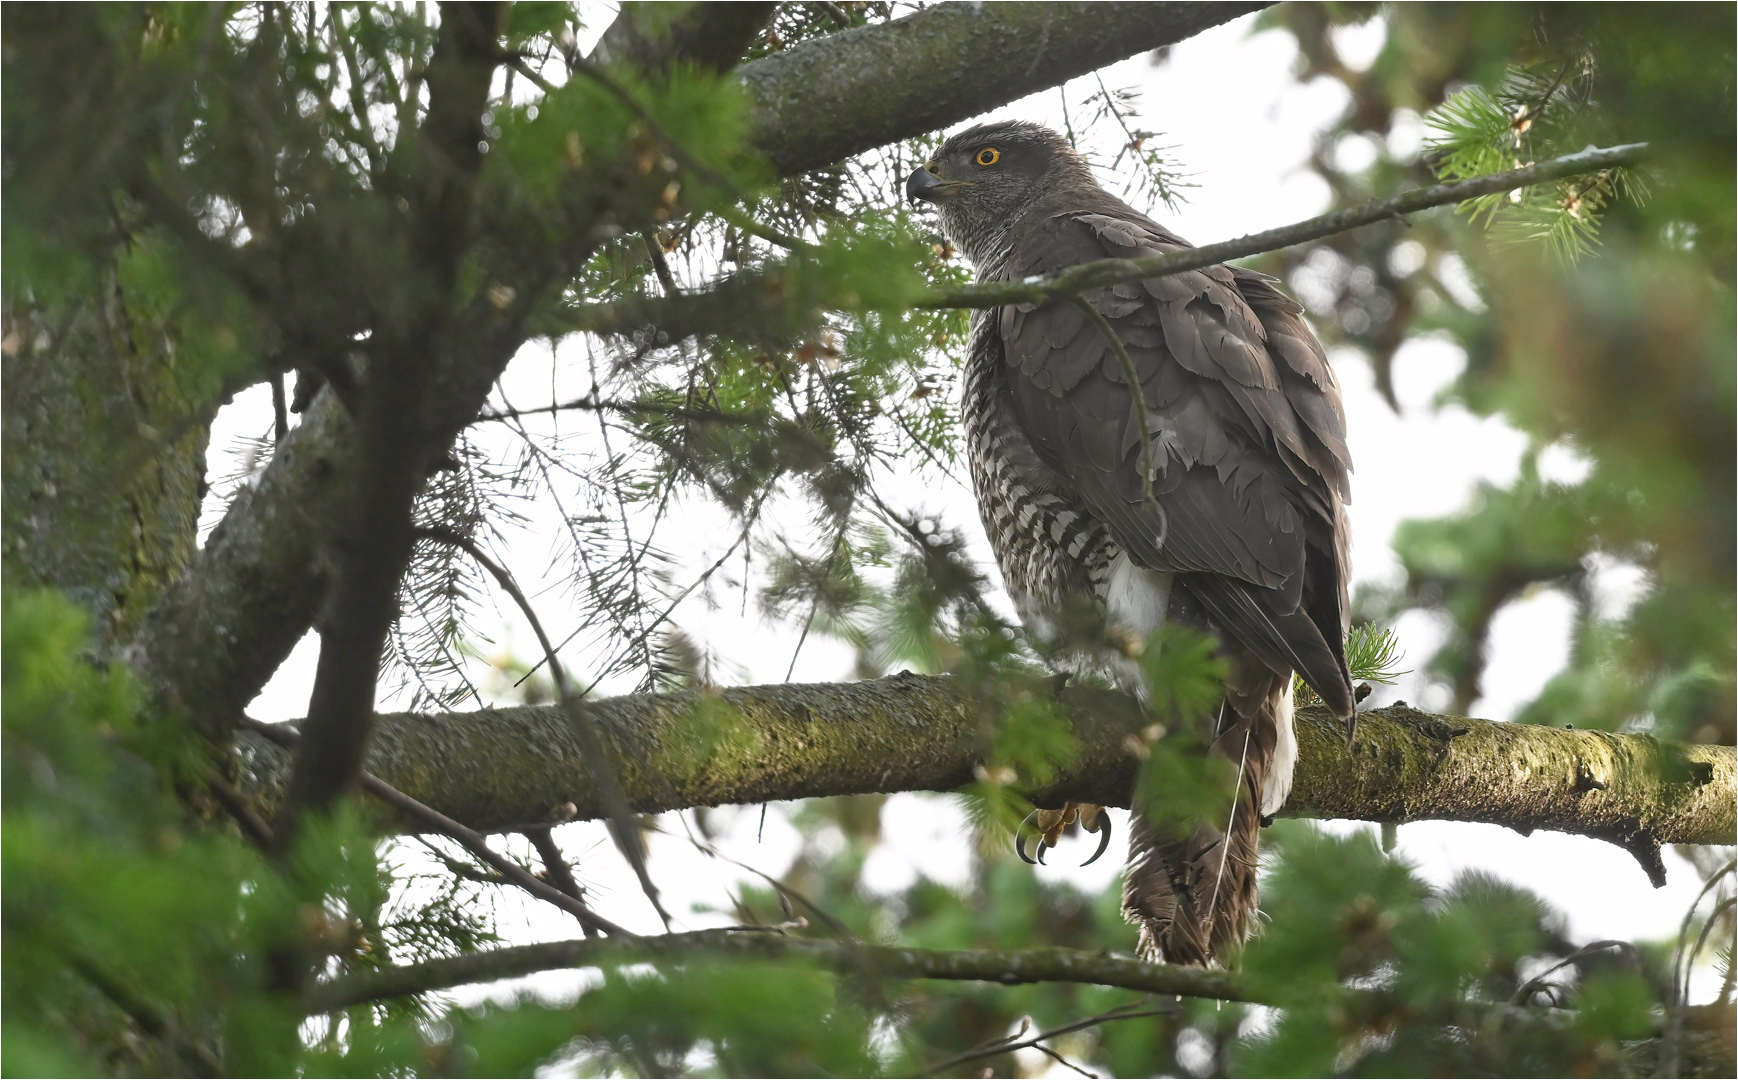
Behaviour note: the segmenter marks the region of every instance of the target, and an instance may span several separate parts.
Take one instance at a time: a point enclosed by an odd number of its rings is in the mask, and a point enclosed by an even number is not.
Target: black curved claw
[[[1106,812],[1100,810],[1099,828],[1100,840],[1098,846],[1093,855],[1082,863],[1082,867],[1090,865],[1101,857],[1107,849],[1111,838],[1112,830],[1111,819]]]
[[[1044,846],[1041,840],[1038,848],[1039,858],[1035,860],[1027,854],[1024,841],[1024,831],[1027,825],[1037,813],[1035,809],[1024,818],[1016,830],[1015,845],[1017,855],[1024,862],[1030,865],[1041,864]]]

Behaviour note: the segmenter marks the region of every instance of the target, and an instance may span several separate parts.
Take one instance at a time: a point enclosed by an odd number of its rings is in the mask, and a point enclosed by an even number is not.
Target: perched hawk
[[[1258,828],[1288,796],[1297,749],[1292,729],[1291,675],[1295,670],[1349,726],[1356,712],[1343,646],[1347,622],[1349,456],[1338,384],[1297,305],[1264,275],[1235,266],[1214,267],[1087,291],[1084,297],[1105,324],[1069,300],[975,312],[962,404],[973,478],[983,522],[1007,586],[1030,630],[1053,640],[1088,612],[1096,615],[1096,663],[1142,694],[1137,668],[1107,643],[1176,622],[1213,634],[1231,670],[1220,707],[1198,721],[1212,752],[1235,764],[1239,778],[1229,821],[1177,829],[1134,815],[1124,889],[1124,914],[1141,928],[1141,954],[1177,963],[1208,964],[1244,938],[1254,914]],[[1087,165],[1056,132],[1025,122],[976,126],[952,137],[907,182],[908,196],[937,204],[945,236],[976,265],[981,281],[1017,281],[1093,260],[1153,256],[1191,245],[1100,187]],[[1141,390],[1136,395],[1105,325],[1125,348]]]

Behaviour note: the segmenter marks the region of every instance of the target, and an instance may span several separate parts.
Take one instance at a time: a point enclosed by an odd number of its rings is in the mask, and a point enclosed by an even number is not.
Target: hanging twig
[[[1144,499],[1151,504],[1153,493],[1152,436],[1143,386],[1131,357],[1126,347],[1103,314],[1083,296],[1076,295],[1072,300],[1094,324],[1119,360],[1131,394],[1132,406],[1136,413],[1141,433],[1142,446],[1140,466]],[[1164,534],[1162,529],[1157,544],[1163,546]],[[1161,519],[1164,513],[1160,507]]]
[[[363,771],[358,774],[358,787],[410,819],[455,840],[506,879],[535,896],[573,915],[588,929],[618,937],[636,937],[632,933],[593,912],[585,905],[537,878],[493,850],[482,835],[385,783],[370,772]],[[283,725],[267,724],[244,717],[240,725],[286,749],[294,749],[300,740],[300,735]]]
[[[589,771],[605,806],[609,827],[618,848],[635,872],[644,893],[667,928],[671,919],[659,900],[637,841],[638,825],[623,793],[607,747],[602,736],[568,681],[551,642],[532,606],[511,575],[469,539],[440,528],[420,528],[415,530],[416,537],[448,544],[466,552],[490,573],[515,602],[530,624],[543,650],[563,708],[581,741]]]
[[[1520,986],[1510,1000],[1511,1005],[1528,1005],[1532,995],[1540,990],[1556,988],[1545,983],[1546,978],[1557,971],[1597,952],[1613,949],[1627,952],[1633,959],[1639,955],[1632,943],[1622,940],[1610,939],[1592,943],[1578,949],[1546,970],[1536,975]]]
[[[583,903],[584,897],[583,890],[573,875],[571,866],[553,837],[551,827],[542,827],[525,830],[525,835],[544,864],[546,879],[562,892]]]
[[[1683,1027],[1687,1004],[1690,972],[1685,962],[1689,931],[1696,911],[1707,894],[1728,875],[1738,871],[1738,858],[1730,861],[1708,878],[1687,911],[1681,925],[1678,944],[1673,957],[1670,1014],[1660,1054],[1658,1076],[1669,1077],[1677,1075],[1682,1042]]]
[[[761,878],[781,893],[802,904],[816,915],[819,920],[836,934],[848,941],[857,941],[856,937],[846,924],[825,910],[804,894],[777,878],[725,854],[714,845],[695,836],[683,817],[683,824],[691,843],[699,850],[710,857],[722,860]]]

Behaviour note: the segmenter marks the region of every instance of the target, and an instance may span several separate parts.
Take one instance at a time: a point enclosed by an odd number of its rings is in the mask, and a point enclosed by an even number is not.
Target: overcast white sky
[[[1284,32],[1249,36],[1250,17],[1184,41],[1161,66],[1142,56],[1103,71],[1105,85],[1141,89],[1142,125],[1156,131],[1197,183],[1176,213],[1153,207],[1154,215],[1199,244],[1289,223],[1325,210],[1326,185],[1302,168],[1316,132],[1330,124],[1345,104],[1345,89],[1329,79],[1301,86],[1290,75],[1296,50]],[[1354,572],[1358,581],[1393,580],[1399,569],[1387,543],[1399,520],[1445,514],[1462,506],[1480,479],[1506,485],[1516,476],[1525,438],[1502,421],[1476,418],[1457,406],[1435,409],[1431,400],[1465,363],[1459,348],[1443,341],[1421,341],[1407,345],[1396,360],[1395,381],[1403,410],[1397,415],[1375,394],[1368,366],[1354,354],[1333,357],[1345,393],[1354,463]],[[1439,885],[1464,868],[1480,867],[1531,888],[1567,914],[1575,938],[1654,938],[1674,934],[1700,883],[1687,863],[1668,853],[1669,885],[1656,892],[1632,857],[1608,843],[1557,834],[1520,835],[1495,826],[1419,822],[1398,829],[1399,851]],[[1506,721],[1568,661],[1569,599],[1548,589],[1503,609],[1495,621],[1485,695],[1472,714]],[[864,869],[870,889],[898,891],[919,876],[961,884],[969,864],[970,831],[951,796],[907,794],[887,800],[883,831],[897,842],[880,846]],[[726,682],[783,681],[796,644],[796,629],[768,624],[734,592],[714,609],[695,596],[677,609],[673,621],[720,653]],[[672,911],[688,929],[731,922],[729,895],[749,875],[695,851],[676,815],[665,815],[666,836],[652,838],[650,868]],[[604,915],[633,929],[655,930],[657,921],[599,826],[580,822],[556,832]],[[574,620],[563,604],[562,562],[552,559],[554,510],[543,505],[511,542],[512,569],[538,598],[542,617],[559,637]],[[520,408],[583,392],[589,383],[582,349],[559,349],[553,374],[549,347],[533,343],[515,360],[502,384]],[[931,512],[977,536],[975,554],[995,576],[969,491],[958,483],[913,473],[881,484],[883,495]],[[758,807],[742,809],[721,846],[729,855],[776,876],[788,866],[799,840],[776,804],[757,842]],[[269,392],[257,386],[223,411],[214,427],[209,469],[214,479],[234,473],[246,451],[241,441],[270,431]],[[261,720],[289,719],[305,714],[318,643],[311,634],[249,709]],[[728,543],[723,515],[692,508],[659,541],[692,569],[704,566]],[[514,941],[573,937],[573,923],[547,907],[504,898],[501,927]],[[849,650],[811,635],[794,668],[799,682],[850,678]],[[1441,630],[1428,615],[1412,614],[1397,625],[1408,667],[1420,668],[1441,641]],[[1079,870],[1060,857],[1035,873],[1098,890],[1121,871],[1115,858]],[[1355,67],[1374,57],[1383,33],[1380,22],[1342,33],[1342,55]],[[1057,122],[1060,97],[1053,90],[991,114]],[[528,656],[534,639],[511,612],[491,636]],[[1416,680],[1404,680],[1375,699],[1442,707]],[[1542,462],[1553,474],[1572,480],[1583,466],[1570,453],[1553,451]],[[1419,129],[1403,126],[1394,137],[1397,152],[1416,149]],[[1620,571],[1610,576],[1613,604],[1636,583]],[[1075,103],[1096,88],[1089,75],[1066,88]],[[540,979],[540,989],[574,985],[572,975]],[[573,651],[570,669],[587,671],[586,654]],[[1200,108],[1204,88],[1212,88],[1212,108]],[[724,914],[693,913],[699,903]],[[221,509],[208,503],[207,525]]]

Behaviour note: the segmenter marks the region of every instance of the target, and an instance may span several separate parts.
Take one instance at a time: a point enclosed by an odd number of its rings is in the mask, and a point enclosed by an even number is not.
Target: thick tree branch
[[[922,135],[1138,53],[1170,45],[1266,5],[1257,3],[943,3],[897,20],[828,35],[743,66],[739,73],[756,104],[756,143],[783,176],[803,172],[894,141]]]
[[[223,740],[246,706],[310,628],[330,572],[323,553],[332,518],[345,500],[351,473],[343,465],[354,452],[354,427],[334,393],[320,395],[299,426],[274,447],[273,457],[256,484],[242,489],[187,571],[155,604],[129,649],[134,667],[164,694],[166,704],[211,738]]]
[[[656,71],[683,61],[722,72],[733,66],[775,13],[778,4],[765,2],[696,2],[673,21],[663,12],[647,12],[654,6],[639,0],[629,0],[621,5],[619,13],[600,39],[590,59],[598,63],[628,66],[644,72]]]
[[[1011,985],[1044,982],[1088,983],[1153,993],[1238,1001],[1262,1001],[1233,975],[1222,970],[1149,963],[1125,956],[1057,947],[1020,950],[936,950],[873,946],[772,933],[713,930],[624,940],[570,940],[490,950],[351,976],[313,988],[304,1001],[309,1013],[332,1011],[361,1003],[558,969],[647,960],[677,960],[707,955],[765,959],[794,959],[871,978],[926,979],[981,981]]]
[[[1430,819],[1498,823],[1523,831],[1544,829],[1597,837],[1642,854],[1662,843],[1731,844],[1734,837],[1734,750],[1723,746],[1671,747],[1646,737],[1435,716],[1400,705],[1363,713],[1356,741],[1347,749],[1342,726],[1320,709],[1299,710],[1300,759],[1287,815],[1400,823]],[[996,717],[948,678],[902,675],[858,683],[776,685],[725,690],[713,695],[642,695],[595,701],[589,712],[616,745],[628,802],[639,812],[872,792],[956,790],[972,782],[983,739]],[[398,714],[380,717],[368,768],[396,787],[481,831],[506,831],[603,813],[576,732],[560,707],[545,706],[438,715]],[[1082,750],[1034,800],[1054,806],[1069,798],[1124,806],[1139,764],[1126,740],[1145,722],[1125,697],[1106,691],[1070,688],[1062,697]],[[272,747],[247,743],[260,795],[269,803],[282,768]]]
[[[1093,288],[1173,274],[1280,249],[1426,209],[1568,177],[1636,164],[1647,157],[1648,144],[1630,144],[1609,148],[1590,149],[1526,167],[1479,178],[1406,191],[1389,198],[1365,202],[1287,226],[1176,253],[1139,259],[1109,259],[1080,264],[1047,278],[980,284],[936,291],[913,305],[925,308],[991,308],[1011,304],[1043,304]]]

